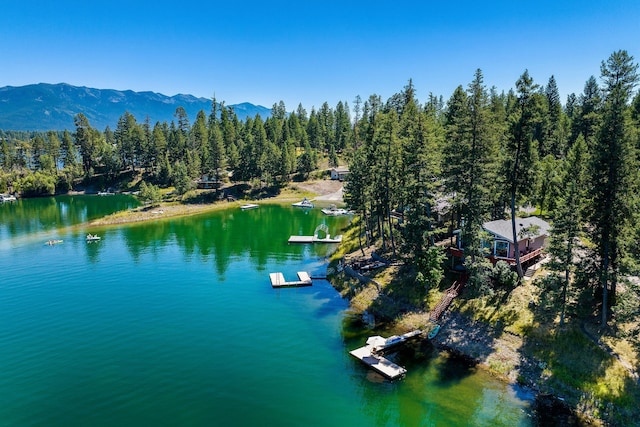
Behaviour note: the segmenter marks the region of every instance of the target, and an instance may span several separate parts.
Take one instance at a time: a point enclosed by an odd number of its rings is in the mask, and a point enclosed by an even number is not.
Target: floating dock
[[[394,363],[387,359],[383,355],[384,351],[392,347],[421,335],[422,330],[415,330],[399,336],[393,336],[388,338],[384,338],[379,336],[370,337],[367,340],[367,345],[351,351],[350,354],[386,377],[392,380],[402,377],[407,373],[405,368]]]
[[[293,235],[288,239],[288,243],[302,243],[306,244],[315,243],[341,243],[342,239],[342,235],[331,238],[328,234],[325,238],[319,238],[315,236],[303,236]]]
[[[399,378],[406,374],[406,369],[379,355],[373,354],[373,346],[368,345],[351,351],[350,354],[360,360],[367,365],[391,380]]]
[[[331,238],[327,225],[323,223],[319,225],[314,232],[314,235],[310,236],[305,236],[293,235],[288,239],[288,243],[301,243],[305,244],[316,243],[340,243],[342,240],[342,234]],[[324,237],[320,237],[320,232],[324,232]]]
[[[312,280],[307,272],[298,272],[297,274],[299,281],[286,281],[283,274],[280,271],[275,273],[271,273],[269,274],[272,287],[276,288],[285,287],[289,287],[312,286]]]

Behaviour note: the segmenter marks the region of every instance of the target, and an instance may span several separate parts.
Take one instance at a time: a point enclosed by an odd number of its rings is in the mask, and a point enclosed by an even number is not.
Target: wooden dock
[[[300,243],[304,244],[319,243],[341,243],[342,239],[341,235],[333,237],[333,238],[327,235],[325,238],[321,238],[314,236],[303,236],[293,235],[288,239],[288,243]]]
[[[381,374],[390,379],[396,379],[406,374],[406,369],[379,355],[373,353],[373,346],[368,345],[351,351],[350,354]]]
[[[423,332],[420,330],[415,330],[402,335],[385,338],[379,336],[369,337],[366,345],[357,349],[350,351],[351,355],[360,360],[368,366],[380,373],[391,380],[399,378],[405,375],[407,371],[404,367],[398,365],[385,358],[383,354],[386,350],[399,344],[420,336]]]
[[[330,236],[328,227],[325,223],[320,223],[316,228],[313,235],[309,236],[303,236],[293,235],[289,237],[288,243],[301,243],[305,244],[316,243],[340,243],[342,240],[342,235],[340,235],[333,237]],[[320,237],[320,233],[323,233],[324,237]]]
[[[283,274],[280,271],[275,273],[271,273],[269,274],[272,287],[275,288],[285,287],[289,287],[312,286],[312,280],[307,272],[297,272],[298,281],[286,281]]]

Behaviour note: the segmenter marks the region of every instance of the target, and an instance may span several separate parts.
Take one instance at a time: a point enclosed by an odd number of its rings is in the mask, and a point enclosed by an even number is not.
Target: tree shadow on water
[[[445,387],[460,383],[461,381],[477,372],[477,365],[471,360],[463,356],[452,353],[444,353],[438,360],[438,373],[436,381],[439,386]]]

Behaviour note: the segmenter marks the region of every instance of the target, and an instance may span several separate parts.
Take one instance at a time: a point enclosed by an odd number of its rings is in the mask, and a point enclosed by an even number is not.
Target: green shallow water
[[[349,219],[324,217],[318,209],[308,211],[280,206],[265,206],[249,211],[231,209],[194,217],[89,231],[102,235],[100,243],[85,242],[86,229],[64,228],[104,214],[136,205],[132,198],[86,197],[24,200],[14,205],[0,205],[0,350],[0,426],[258,426],[529,426],[528,404],[517,391],[460,361],[441,356],[428,345],[410,347],[396,356],[410,371],[402,381],[386,382],[350,357],[347,351],[360,346],[372,332],[360,330],[347,305],[327,281],[315,281],[312,287],[273,290],[267,274],[278,270],[293,280],[298,270],[322,274],[331,246],[290,245],[286,242],[290,234],[309,234],[324,221],[336,235]],[[57,246],[43,245],[51,237],[65,240]]]

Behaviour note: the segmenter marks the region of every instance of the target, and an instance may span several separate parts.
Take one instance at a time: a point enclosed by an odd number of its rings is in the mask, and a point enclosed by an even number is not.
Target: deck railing
[[[527,253],[520,256],[520,262],[523,263],[528,261],[538,256],[543,252],[543,248],[539,248]],[[493,264],[500,260],[504,261],[511,265],[516,265],[516,258],[504,257],[490,255],[489,258]],[[450,254],[455,257],[461,257],[465,256],[463,250],[453,247],[448,248]]]

